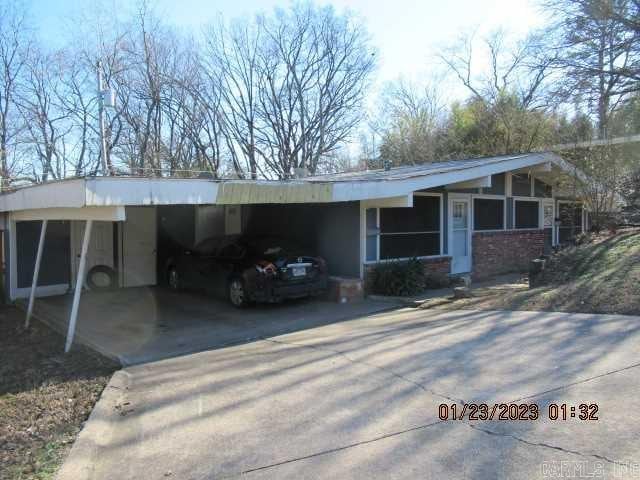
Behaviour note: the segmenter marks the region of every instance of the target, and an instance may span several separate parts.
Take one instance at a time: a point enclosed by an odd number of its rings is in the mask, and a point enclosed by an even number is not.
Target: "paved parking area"
[[[457,479],[640,478],[640,321],[639,317],[527,312],[437,312],[403,309],[315,327],[234,346],[126,368],[115,375],[60,473],[60,479],[118,479],[303,478],[452,478]],[[439,421],[438,405],[464,402],[500,402],[535,403],[540,407],[540,419],[533,421]],[[549,420],[547,410],[550,402],[572,406],[584,403],[598,404],[597,420]]]
[[[245,342],[265,336],[273,336],[360,316],[391,308],[388,303],[368,301],[350,304],[344,304],[312,299],[301,299],[280,304],[265,304],[242,310],[235,308],[227,302],[203,294],[190,292],[178,292],[156,287],[140,287],[114,290],[109,292],[85,292],[82,296],[75,338],[124,365],[137,364]],[[66,335],[72,295],[36,299],[35,315]]]

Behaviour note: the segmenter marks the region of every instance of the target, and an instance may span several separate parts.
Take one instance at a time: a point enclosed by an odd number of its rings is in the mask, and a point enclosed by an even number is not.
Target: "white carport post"
[[[65,347],[65,353],[69,352],[72,344],[75,332],[80,299],[84,280],[87,253],[91,234],[93,220],[86,220],[83,240],[79,265],[78,269],[71,313],[68,328],[68,330]]]
[[[42,222],[40,235],[36,258],[34,268],[32,284],[30,292],[29,300],[25,323],[25,328],[29,328],[31,318],[33,310],[38,279],[44,244],[48,220],[44,219]]]

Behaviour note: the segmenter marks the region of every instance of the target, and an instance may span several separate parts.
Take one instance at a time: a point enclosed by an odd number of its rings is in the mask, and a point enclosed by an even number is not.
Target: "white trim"
[[[542,198],[538,197],[531,197],[515,196],[513,198],[512,219],[512,230],[519,231],[531,231],[538,230],[542,229],[541,216],[541,202]],[[527,228],[516,228],[516,201],[523,201],[534,202],[538,203],[538,226],[534,228],[529,227]]]
[[[472,231],[473,233],[478,232],[484,233],[489,232],[501,232],[507,230],[507,197],[502,195],[484,194],[472,194],[471,203],[472,201],[471,210],[471,217]],[[481,230],[476,230],[475,225],[475,211],[474,202],[476,198],[480,199],[501,200],[503,201],[503,229]]]

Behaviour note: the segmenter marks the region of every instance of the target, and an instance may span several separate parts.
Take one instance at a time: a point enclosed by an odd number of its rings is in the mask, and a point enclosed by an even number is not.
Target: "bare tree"
[[[231,159],[234,170],[238,176],[244,177],[245,165],[249,178],[257,178],[260,170],[258,159],[261,155],[256,142],[257,131],[258,89],[258,68],[259,52],[263,40],[261,30],[248,21],[237,21],[228,27],[221,21],[207,30],[205,57],[203,61],[209,84],[219,93],[222,104],[220,112],[221,125],[224,130],[226,147]]]
[[[15,150],[15,141],[23,125],[20,121],[15,101],[21,74],[25,68],[27,58],[31,43],[25,12],[17,2],[10,1],[0,4],[0,189],[6,188],[12,180],[13,176],[20,173],[20,166],[17,162],[17,154]]]
[[[310,4],[297,4],[288,11],[277,11],[273,18],[262,18],[260,23],[268,39],[267,47],[262,51],[260,101],[261,107],[260,114],[265,126],[261,140],[269,151],[277,154],[278,163],[275,175],[286,178],[298,167],[315,173],[323,157],[331,154],[352,135],[363,117],[364,110],[362,104],[369,76],[375,66],[374,53],[368,46],[368,36],[363,27],[353,17],[337,15],[331,7],[316,7]]]
[[[442,94],[436,86],[438,82],[419,88],[415,85],[402,79],[391,84],[387,85],[382,94],[380,110],[378,116],[384,119],[381,130],[382,142],[380,148],[380,155],[383,161],[387,161],[394,165],[416,164],[440,160],[447,154],[442,149],[442,135],[448,113]]]
[[[66,92],[62,91],[63,85],[61,81],[60,67],[56,53],[46,54],[39,49],[33,48],[25,69],[24,80],[17,97],[18,108],[22,115],[25,126],[21,141],[27,145],[27,151],[34,153],[40,164],[31,164],[33,178],[40,176],[43,182],[50,178],[59,179],[65,177],[67,173],[67,151],[66,139],[72,128],[68,121],[68,112],[59,102],[59,98],[65,96]]]

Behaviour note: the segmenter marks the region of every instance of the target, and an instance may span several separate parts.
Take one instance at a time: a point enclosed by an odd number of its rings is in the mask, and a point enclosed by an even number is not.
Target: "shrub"
[[[426,287],[427,283],[427,279],[422,262],[414,258],[408,261],[394,261],[382,263],[375,266],[372,273],[373,274],[372,289],[374,293],[393,296],[409,296],[417,294],[423,291]]]

